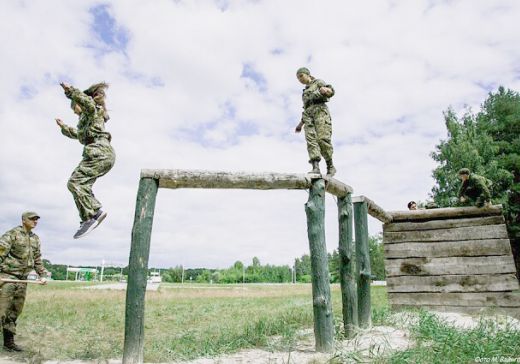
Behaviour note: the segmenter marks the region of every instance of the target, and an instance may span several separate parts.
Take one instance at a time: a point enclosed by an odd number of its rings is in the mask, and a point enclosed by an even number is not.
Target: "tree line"
[[[286,283],[294,281],[301,283],[311,283],[311,263],[309,254],[305,254],[295,260],[293,266],[285,265],[280,266],[268,264],[263,265],[257,257],[252,258],[251,264],[247,265],[240,261],[235,262],[232,266],[224,269],[192,268],[184,268],[179,265],[166,269],[150,268],[148,272],[160,271],[163,282],[179,283],[183,282],[204,283],[219,283],[223,284],[240,283]],[[369,245],[372,270],[377,280],[384,280],[383,246],[381,236],[369,237]],[[328,254],[329,271],[331,283],[339,283],[339,258],[338,249]],[[104,267],[104,280],[119,280],[128,276],[128,267]],[[44,265],[52,274],[52,278],[56,280],[66,280],[67,265],[53,264],[49,260],[44,260]],[[97,267],[84,267],[88,269]],[[74,278],[69,275],[69,279]]]

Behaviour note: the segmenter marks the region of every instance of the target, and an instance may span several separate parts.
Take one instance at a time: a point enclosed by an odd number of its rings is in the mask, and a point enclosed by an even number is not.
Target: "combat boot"
[[[310,162],[312,166],[312,170],[308,173],[315,174],[321,174],[319,167],[319,160],[314,160],[310,161]]]
[[[15,343],[14,338],[14,334],[8,330],[4,329],[3,331],[4,345],[4,349],[8,351],[14,351],[18,352],[23,351],[23,349],[17,345]]]
[[[326,160],[327,168],[327,175],[328,177],[332,177],[336,174],[336,170],[333,164],[332,159],[327,161]]]

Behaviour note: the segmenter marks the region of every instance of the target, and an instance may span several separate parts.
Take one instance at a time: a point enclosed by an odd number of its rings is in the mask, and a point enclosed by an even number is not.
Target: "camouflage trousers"
[[[103,138],[85,146],[83,152],[82,160],[73,172],[68,182],[67,187],[72,194],[80,216],[81,222],[88,220],[103,206],[95,197],[92,190],[93,185],[96,180],[107,173],[113,166],[115,162],[115,153],[109,141]]]
[[[25,302],[27,284],[19,283],[0,283],[0,317],[3,329],[9,331],[15,335],[16,333],[16,323],[17,319],[21,313]],[[1,272],[0,278],[18,279],[18,277],[2,273]]]
[[[322,155],[326,161],[332,160],[333,150],[331,139],[332,131],[331,118],[328,108],[324,103],[319,105],[312,105],[304,109],[302,120],[304,123],[305,136],[307,144],[307,148],[310,161],[320,161]]]

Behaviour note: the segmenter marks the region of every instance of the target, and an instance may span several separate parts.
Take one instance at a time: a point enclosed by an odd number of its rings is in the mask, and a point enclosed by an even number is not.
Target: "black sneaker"
[[[79,228],[77,232],[73,235],[74,239],[77,239],[86,235],[92,231],[96,226],[98,221],[93,218],[90,219],[85,221],[81,223]]]

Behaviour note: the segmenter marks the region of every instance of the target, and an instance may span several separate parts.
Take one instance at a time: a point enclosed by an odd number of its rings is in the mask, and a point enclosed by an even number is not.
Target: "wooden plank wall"
[[[469,217],[458,215],[457,209],[443,209],[449,211],[445,216],[419,220],[411,211],[409,219],[406,213],[395,214],[392,222],[383,225],[383,237],[385,253],[385,266],[389,299],[391,306],[395,309],[411,307],[422,307],[440,311],[469,313],[474,314],[485,311],[505,313],[520,318],[520,297],[519,286],[504,219],[500,211],[489,217],[489,211],[483,216],[478,216],[478,211]],[[452,215],[449,210],[454,210]]]

